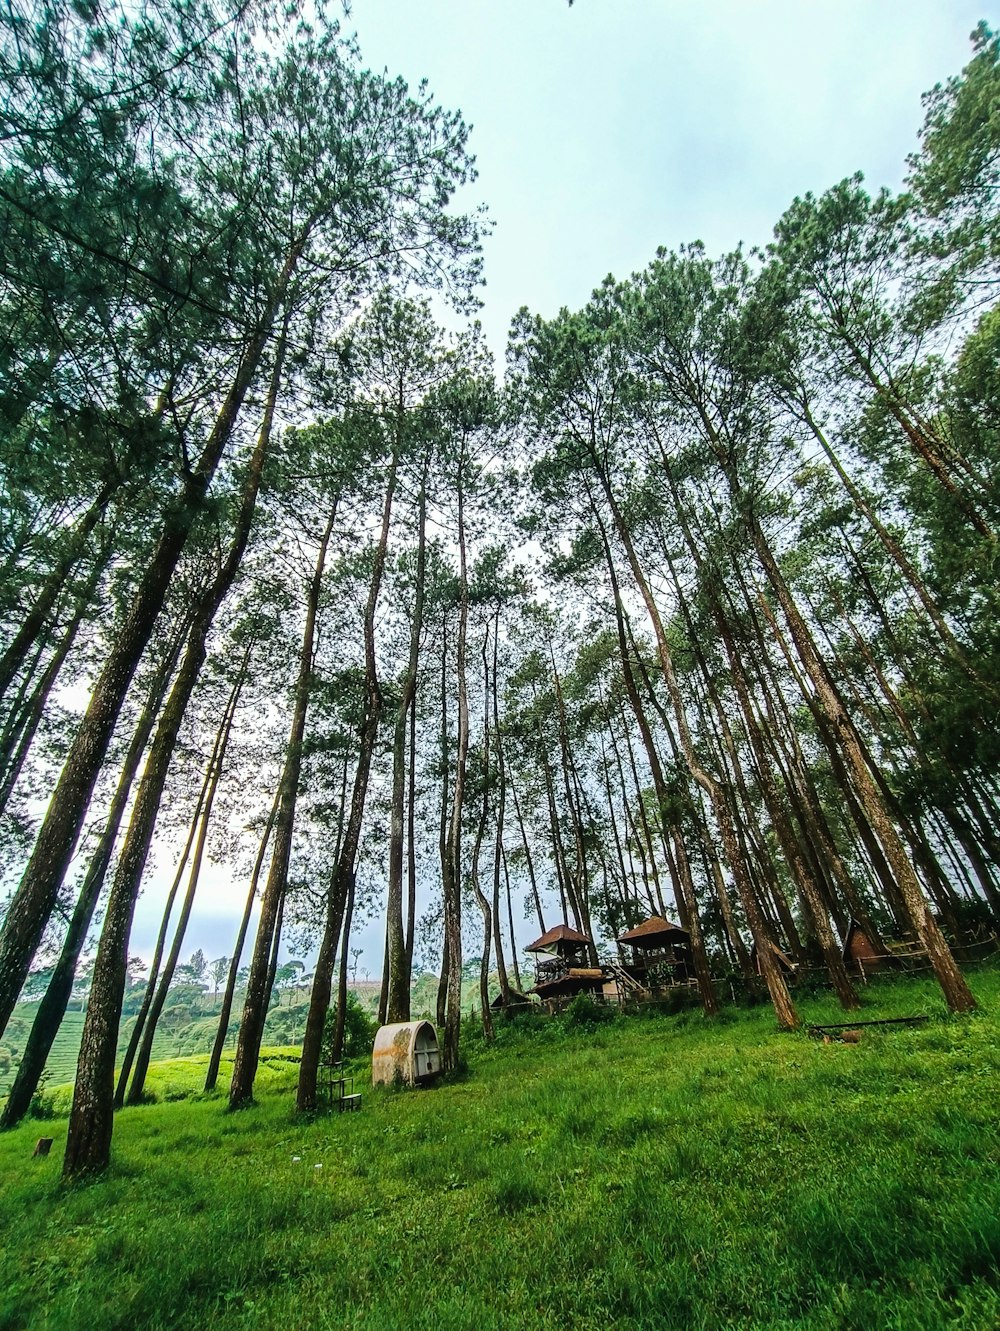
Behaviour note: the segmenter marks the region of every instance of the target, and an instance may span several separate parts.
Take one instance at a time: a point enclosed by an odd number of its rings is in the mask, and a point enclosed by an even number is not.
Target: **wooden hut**
[[[524,950],[536,956],[536,982],[531,991],[544,1001],[562,1000],[581,992],[602,993],[605,978],[603,968],[591,966],[590,959],[594,948],[593,941],[578,931],[565,924],[560,924],[547,931]]]
[[[660,916],[654,915],[617,938],[617,942],[632,948],[633,962],[620,969],[649,993],[686,981],[692,973],[689,932]]]
[[[884,969],[892,964],[894,958],[880,945],[875,943],[861,924],[852,918],[844,943],[843,958],[845,968],[852,972],[864,974],[873,970]]]

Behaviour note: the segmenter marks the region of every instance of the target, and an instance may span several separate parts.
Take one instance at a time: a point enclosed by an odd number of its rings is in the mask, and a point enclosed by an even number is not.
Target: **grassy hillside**
[[[948,1018],[931,985],[916,979],[870,990],[864,1018],[925,1012],[933,1018],[924,1026],[865,1031],[859,1044],[823,1043],[803,1034],[779,1035],[769,1011],[731,1012],[712,1024],[697,1015],[622,1018],[592,1026],[550,1021],[503,1029],[491,1050],[468,1041],[469,1067],[464,1078],[422,1093],[365,1092],[361,1114],[300,1120],[292,1112],[294,1065],[275,1057],[263,1068],[258,1106],[230,1116],[222,1099],[176,1099],[199,1085],[201,1059],[160,1065],[150,1082],[162,1103],[122,1112],[117,1123],[114,1171],[101,1181],[66,1189],[58,1182],[65,1121],[43,1125],[57,1139],[51,1158],[31,1159],[38,1122],[1,1137],[0,1329],[181,1328],[383,1329],[584,1328],[857,1331],[995,1331],[1000,1322],[1000,975],[982,970],[972,978],[983,1009],[969,1018]],[[826,998],[801,1003],[809,1021],[839,1019]]]
[[[187,1013],[182,1021],[164,1019],[158,1026],[153,1042],[153,1059],[159,1061],[187,1055],[210,1052],[217,1034],[220,1005],[206,996],[196,1014]],[[46,1084],[52,1088],[74,1079],[85,1014],[75,1008],[66,1013],[46,1065]],[[267,1016],[264,1039],[267,1044],[284,1044],[301,1040],[308,1008],[308,993],[303,993],[292,1004],[285,1000],[272,1004]],[[12,1058],[0,1061],[0,1097],[5,1094],[16,1072],[17,1057],[27,1038],[38,1003],[22,1003],[17,1005],[3,1042]],[[119,1058],[123,1055],[133,1028],[134,1017],[126,1017],[122,1024],[119,1046]],[[230,1038],[230,1048],[235,1047],[235,1023]]]

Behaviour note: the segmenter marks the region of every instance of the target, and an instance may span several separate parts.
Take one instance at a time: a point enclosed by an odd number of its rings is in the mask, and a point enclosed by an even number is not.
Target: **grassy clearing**
[[[155,1062],[191,1054],[208,1053],[213,1046],[218,1026],[218,1004],[205,1000],[211,1010],[178,1025],[159,1024],[152,1044],[152,1057]],[[47,1086],[57,1086],[71,1081],[75,1076],[85,1014],[75,1008],[66,1013],[46,1064],[45,1079]],[[8,1091],[16,1072],[17,1055],[25,1045],[38,1006],[37,1002],[18,1004],[4,1038],[4,1046],[15,1055],[11,1060],[0,1059],[0,1098]],[[264,1037],[266,1043],[275,1045],[301,1039],[308,1007],[307,1001],[293,1006],[273,1005],[268,1013]],[[123,1056],[131,1035],[134,1019],[130,1015],[122,1024],[118,1051],[119,1059]],[[235,1022],[229,1046],[235,1048]]]
[[[64,1120],[44,1126],[57,1140],[50,1159],[30,1160],[37,1122],[0,1138],[4,1248],[0,1260],[0,1328],[246,1328],[461,1331],[488,1328],[802,1328],[806,1330],[995,1331],[1000,1324],[1000,1043],[1000,974],[982,971],[972,978],[984,1010],[967,1018],[947,1017],[930,984],[915,979],[871,989],[864,1018],[929,1012],[926,1026],[867,1033],[856,1047],[776,1033],[769,1012],[729,1013],[711,1025],[695,1014],[628,1018],[590,1028],[541,1021],[526,1029],[504,1027],[491,1050],[470,1044],[467,1077],[420,1094],[366,1091],[362,1113],[301,1122],[291,1112],[295,1066],[277,1057],[267,1060],[258,1106],[237,1115],[225,1113],[223,1098],[191,1098],[123,1111],[116,1131],[114,1171],[101,1181],[64,1190],[58,1182]],[[201,1059],[156,1066],[150,1088],[165,1099],[199,1086]],[[840,1019],[829,998],[800,1004],[810,1022]]]

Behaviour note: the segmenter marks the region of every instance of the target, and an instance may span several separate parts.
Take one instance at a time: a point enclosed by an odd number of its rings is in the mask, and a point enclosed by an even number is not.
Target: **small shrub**
[[[342,1056],[347,1059],[356,1058],[366,1058],[370,1056],[377,1029],[375,1024],[354,994],[349,991],[345,1011],[344,1038]],[[325,1060],[331,1059],[336,1021],[336,1008],[330,1008],[327,1013],[325,1024],[323,1050]]]
[[[566,1009],[566,1024],[571,1027],[591,1027],[615,1020],[617,1013],[616,1009],[609,1005],[596,1003],[589,994],[580,993],[573,998]]]
[[[53,1119],[56,1115],[55,1094],[47,1091],[46,1079],[44,1072],[29,1103],[28,1116],[34,1119],[46,1120]]]

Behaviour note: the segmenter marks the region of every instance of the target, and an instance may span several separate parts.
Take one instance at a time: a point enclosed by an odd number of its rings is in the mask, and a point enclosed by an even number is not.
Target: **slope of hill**
[[[44,1125],[56,1143],[48,1159],[30,1158],[39,1123],[0,1137],[0,1172],[6,1236],[0,1261],[0,1328],[214,1328],[468,1331],[564,1328],[856,1331],[993,1331],[1000,1322],[1000,974],[981,970],[972,979],[982,1010],[965,1018],[948,1017],[930,985],[914,979],[870,989],[862,1019],[928,1013],[924,1025],[863,1028],[859,1043],[824,1043],[804,1033],[779,1035],[769,1011],[734,1012],[708,1024],[700,1015],[624,1018],[593,1024],[543,1020],[501,1028],[493,1048],[468,1038],[465,1075],[424,1093],[372,1092],[358,1067],[362,1113],[297,1119],[293,1112],[294,1065],[277,1058],[264,1064],[255,1108],[230,1115],[221,1096],[123,1110],[117,1122],[113,1170],[103,1180],[66,1189],[58,1183],[64,1120]],[[201,1061],[193,1059],[154,1068],[150,1089],[172,1100],[200,1086]],[[830,999],[801,1001],[811,1022],[840,1019]]]

